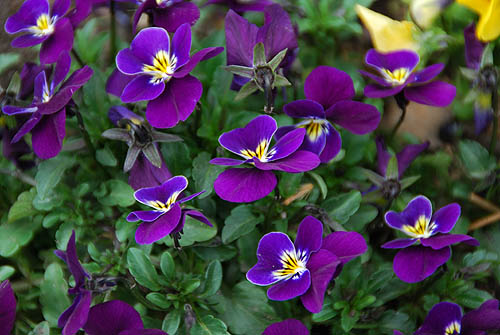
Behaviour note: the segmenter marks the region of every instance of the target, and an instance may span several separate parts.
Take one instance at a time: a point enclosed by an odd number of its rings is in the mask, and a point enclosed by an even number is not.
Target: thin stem
[[[84,63],[79,55],[74,48],[71,51],[72,54],[78,63],[81,67],[85,66],[85,63]]]
[[[114,63],[114,61],[116,53],[116,19],[115,6],[115,2],[114,0],[110,0],[110,53],[110,63]]]
[[[304,206],[304,210],[308,211],[309,212],[314,216],[319,216],[320,221],[322,221],[328,225],[333,231],[346,231],[346,230],[341,224],[330,218],[326,210],[317,206],[318,205],[311,204],[309,205]]]
[[[489,152],[492,156],[495,154],[496,144],[497,139],[498,135],[498,117],[499,119],[498,110],[498,91],[496,87],[492,89],[492,98],[493,120],[493,125],[492,136],[490,141]]]
[[[4,169],[0,169],[0,174],[10,175],[11,176],[17,178],[23,182],[32,186],[36,186],[36,182],[31,176],[27,175],[22,172],[18,170],[12,170]]]
[[[79,110],[77,110],[76,113],[76,115],[79,127],[83,135],[86,145],[93,155],[94,158],[96,153],[95,149],[92,143],[89,135],[84,124],[83,118]]]
[[[403,122],[405,118],[406,112],[406,108],[409,102],[408,101],[404,96],[403,92],[401,92],[394,96],[394,97],[398,106],[401,110],[401,114],[399,119],[397,123],[391,132],[390,137],[391,141],[392,140]]]

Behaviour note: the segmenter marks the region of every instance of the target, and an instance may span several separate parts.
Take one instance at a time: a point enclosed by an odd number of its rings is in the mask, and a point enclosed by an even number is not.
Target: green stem
[[[494,156],[496,147],[496,143],[498,135],[498,117],[499,119],[498,110],[498,91],[496,87],[492,90],[492,98],[493,120],[493,125],[492,136],[490,142],[489,149],[490,155]]]
[[[85,64],[79,55],[74,48],[71,51],[72,54],[77,62],[81,67],[85,66]]]
[[[79,110],[77,110],[75,114],[76,114],[77,119],[79,127],[83,135],[86,145],[93,155],[94,159],[96,156],[96,152],[89,135],[84,124],[83,118]]]
[[[390,139],[392,140],[403,122],[405,118],[406,112],[406,108],[409,102],[404,96],[404,92],[401,92],[394,96],[394,97],[399,108],[400,108],[401,112],[400,118],[395,126],[392,130],[390,135]]]

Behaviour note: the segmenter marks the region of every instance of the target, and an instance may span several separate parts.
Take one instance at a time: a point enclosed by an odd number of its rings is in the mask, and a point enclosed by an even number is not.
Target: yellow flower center
[[[54,28],[55,18],[51,18],[49,15],[45,14],[41,14],[38,18],[36,24],[30,28],[30,31],[36,36],[40,37],[52,34],[54,32]]]
[[[170,56],[168,52],[164,50],[160,50],[155,54],[153,61],[153,65],[145,64],[143,66],[143,72],[152,76],[152,82],[157,84],[163,81],[169,81],[173,74],[175,70],[177,62],[177,59],[174,55]]]
[[[254,157],[258,158],[261,162],[266,162],[273,156],[275,152],[274,150],[268,151],[269,146],[270,142],[266,140],[262,140],[258,145],[256,149],[255,150],[247,149],[241,149],[240,154],[244,157],[248,159],[252,159]]]
[[[323,126],[326,122],[326,120],[318,119],[311,119],[309,120],[308,120],[298,124],[297,127],[301,128],[305,128],[306,130],[307,135],[312,142],[315,142],[323,133],[328,131]]]
[[[456,320],[446,327],[444,335],[459,335],[461,330],[461,325]]]
[[[181,192],[176,192],[166,201],[168,202],[164,203],[158,200],[148,201],[148,205],[160,211],[167,212],[168,212],[177,199],[177,198]]]
[[[409,69],[405,68],[399,68],[392,71],[391,71],[387,69],[382,69],[381,72],[384,77],[385,81],[395,86],[400,85],[404,83],[412,72]]]
[[[430,223],[430,219],[428,219],[425,215],[421,215],[417,220],[413,226],[409,225],[405,225],[401,228],[406,234],[414,238],[426,238],[431,237],[436,227],[434,222]]]
[[[283,251],[280,260],[282,267],[281,269],[273,271],[273,275],[277,278],[281,280],[285,280],[291,278],[295,276],[300,276],[303,272],[307,270],[306,265],[306,254],[299,251],[297,254],[294,249],[294,251]]]

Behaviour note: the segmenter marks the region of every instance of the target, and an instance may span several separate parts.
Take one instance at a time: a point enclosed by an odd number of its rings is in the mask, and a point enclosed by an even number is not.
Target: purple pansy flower
[[[41,63],[52,63],[56,62],[63,51],[69,52],[72,48],[73,44],[73,29],[70,20],[64,17],[70,6],[71,0],[56,0],[51,10],[48,0],[26,0],[20,8],[18,12],[8,18],[5,23],[5,29],[7,33],[12,34],[20,32],[26,32],[26,34],[15,38],[12,42],[12,46],[21,48],[33,46],[42,43],[40,51],[40,59]]]
[[[382,98],[396,95],[403,92],[405,100],[413,101],[421,104],[442,107],[448,106],[453,100],[456,94],[456,89],[453,85],[440,81],[432,81],[444,68],[444,64],[435,64],[418,71],[414,72],[420,60],[418,54],[410,50],[404,50],[387,53],[382,53],[372,49],[367,52],[365,59],[366,64],[374,70],[376,74],[363,71],[359,72],[375,81],[375,83],[367,85],[364,90],[364,94],[370,98]]]
[[[249,11],[262,11],[268,6],[274,3],[270,0],[208,0],[205,5],[213,5],[211,4],[219,5],[223,5],[228,7],[238,13],[243,13]]]
[[[381,248],[394,249],[400,249],[394,259],[393,268],[397,277],[403,281],[410,283],[418,282],[433,274],[436,269],[447,262],[451,255],[451,249],[450,245],[462,242],[475,246],[480,245],[477,240],[467,235],[457,234],[449,234],[459,218],[461,209],[456,202],[443,207],[433,214],[431,201],[424,196],[418,196],[409,202],[406,208],[400,213],[390,211],[385,214],[385,221],[389,226],[406,234],[411,238],[398,239],[385,243]]]
[[[485,302],[477,309],[469,312],[462,316],[462,311],[459,305],[449,302],[442,302],[435,305],[429,312],[423,324],[414,334],[419,335],[449,334],[452,335],[486,335],[490,332],[500,330],[500,320],[499,301],[493,299]]]
[[[52,78],[49,82],[45,71],[40,72],[35,79],[34,90],[34,97],[31,105],[27,107],[3,106],[3,112],[8,115],[25,114],[29,114],[32,116],[24,124],[17,133],[12,140],[13,143],[18,142],[27,132],[32,132],[32,144],[35,154],[42,159],[47,159],[55,156],[60,152],[65,134],[66,106],[72,99],[73,93],[82,86],[89,80],[93,73],[92,69],[87,66],[75,71],[68,79],[63,82],[67,75],[70,69],[71,59],[68,53],[62,53],[58,60],[52,73]]]
[[[291,117],[304,120],[294,126],[280,127],[275,135],[279,138],[296,128],[304,128],[308,131],[301,148],[319,155],[322,163],[326,163],[335,157],[341,149],[341,139],[340,135],[330,122],[338,125],[356,134],[366,134],[376,129],[380,121],[380,113],[374,106],[352,100],[355,94],[352,80],[348,74],[335,68],[327,66],[319,66],[311,72],[306,79],[304,88],[306,99],[292,102],[284,106],[285,113]]]
[[[304,324],[298,320],[294,319],[288,319],[283,321],[272,324],[266,328],[262,334],[265,335],[308,335],[310,334],[308,330]]]
[[[9,281],[7,280],[0,283],[0,335],[10,335],[12,329],[14,325],[16,314],[16,300],[12,289]]]
[[[112,300],[107,302],[98,304],[92,307],[88,315],[88,319],[84,327],[86,334],[91,335],[166,335],[168,334],[158,329],[144,329],[144,326],[139,314],[133,307],[122,301],[118,300]]]
[[[295,51],[298,47],[295,30],[292,24],[288,14],[279,4],[269,5],[264,9],[265,17],[264,25],[260,28],[245,19],[232,10],[227,13],[225,21],[225,28],[227,52],[227,65],[236,65],[253,68],[254,62],[254,48],[259,43],[263,43],[267,62],[271,60],[283,50],[287,49],[286,55],[279,67],[285,69],[290,66],[295,58]],[[238,90],[251,79],[235,75],[232,84],[231,89]]]
[[[152,22],[155,26],[163,28],[170,32],[175,32],[182,24],[194,25],[200,16],[200,12],[197,6],[192,2],[181,0],[144,0],[138,1],[140,4],[134,16],[133,27],[135,33],[137,25],[142,14],[146,13],[152,17]]]
[[[187,178],[183,176],[176,176],[164,182],[161,186],[140,189],[134,193],[135,199],[140,202],[155,209],[153,210],[131,212],[127,217],[127,221],[134,222],[139,220],[143,221],[136,230],[135,239],[138,244],[150,244],[155,242],[170,234],[176,234],[181,232],[184,226],[185,219],[187,215],[207,225],[212,226],[208,219],[200,212],[192,209],[181,209],[180,204],[184,203],[205,192],[203,191],[178,199],[182,192],[187,188],[188,182]]]
[[[218,165],[237,166],[246,163],[253,167],[247,168],[230,168],[220,174],[214,182],[214,188],[219,197],[229,202],[252,202],[267,196],[275,187],[277,183],[276,175],[270,170],[275,170],[296,173],[312,170],[320,164],[319,158],[314,154],[308,151],[298,150],[302,143],[306,132],[305,129],[297,129],[290,132],[277,141],[275,145],[271,147],[271,141],[277,129],[277,123],[273,118],[267,115],[262,115],[252,120],[243,128],[238,128],[223,134],[219,138],[219,143],[226,149],[240,156],[245,159],[219,158],[212,159],[210,163]]]
[[[303,220],[299,226],[295,243],[291,242],[290,238],[284,233],[276,232],[268,233],[261,238],[257,251],[258,263],[247,272],[247,278],[251,283],[262,286],[273,285],[267,292],[269,299],[282,301],[301,296],[301,300],[305,308],[314,314],[321,311],[326,290],[330,281],[340,274],[343,264],[366,251],[366,244],[362,236],[354,232],[335,232],[322,239],[323,226],[321,222],[314,217],[308,216]]]
[[[86,278],[91,280],[91,276],[87,273],[79,262],[76,250],[75,236],[75,232],[73,231],[67,245],[66,251],[55,250],[55,254],[64,261],[65,261],[75,281],[75,286],[69,289],[68,293],[75,297],[72,305],[65,310],[58,319],[58,327],[62,329],[62,335],[72,335],[77,333],[86,323],[92,299],[92,292],[86,288]]]
[[[107,87],[108,92],[120,96],[123,102],[149,101],[146,110],[146,118],[153,127],[162,128],[174,127],[180,121],[185,121],[193,111],[202,94],[202,85],[200,80],[188,74],[199,62],[213,57],[222,52],[223,48],[217,47],[203,49],[190,57],[191,39],[191,30],[188,24],[183,24],[175,33],[171,42],[167,31],[161,28],[147,28],[139,32],[132,42],[131,47],[120,51],[116,58],[117,69],[122,73],[115,72],[110,78]]]

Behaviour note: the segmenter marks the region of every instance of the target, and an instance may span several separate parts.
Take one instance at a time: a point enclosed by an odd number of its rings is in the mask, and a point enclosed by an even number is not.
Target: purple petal
[[[311,216],[308,216],[303,219],[298,228],[297,235],[294,245],[297,252],[301,251],[309,254],[318,251],[321,247],[322,243],[323,225],[319,220]]]
[[[117,68],[120,72],[124,74],[131,75],[139,74],[143,73],[144,62],[139,59],[135,56],[133,52],[130,48],[127,48],[122,50],[117,54],[116,58],[116,62]],[[149,59],[148,64],[152,61]]]
[[[37,111],[37,107],[23,107],[11,106],[7,105],[2,108],[2,112],[7,115],[25,114],[29,113],[33,113]]]
[[[409,283],[413,283],[421,281],[434,273],[438,267],[447,262],[451,255],[451,251],[449,247],[441,248],[443,249],[436,250],[418,245],[420,246],[412,246],[398,251],[394,259],[393,268],[397,277],[403,281]]]
[[[420,153],[427,149],[430,143],[429,141],[420,144],[416,144],[410,145],[405,146],[401,152],[396,155],[397,160],[399,177],[401,177],[407,168]],[[390,156],[385,165],[387,168],[388,161],[390,158]],[[385,174],[385,167],[384,169],[384,176]]]
[[[132,76],[128,76],[124,74],[117,69],[115,69],[111,74],[108,79],[106,85],[106,92],[114,95],[118,97],[122,95],[123,91],[128,84],[136,77]]]
[[[440,63],[436,64],[434,64],[423,69],[419,71],[415,72],[411,83],[420,84],[422,84],[428,82],[433,79],[440,73],[441,73],[444,68],[444,64]]]
[[[213,227],[213,226],[206,216],[201,213],[201,212],[194,210],[186,210],[184,213],[189,216],[211,227]]]
[[[467,332],[476,331],[498,331],[500,328],[500,317],[499,304],[498,300],[492,299],[483,303],[479,308],[469,312],[465,314],[462,320],[462,326],[464,334],[470,334]],[[479,334],[485,334],[480,332],[479,332]]]
[[[242,203],[247,202],[252,202],[263,198],[273,191],[277,183],[276,176],[270,171],[264,171],[254,168],[231,168],[221,173],[214,182],[214,187],[215,191],[219,197],[226,201]]]
[[[476,28],[474,23],[468,25],[464,30],[465,52],[465,56],[467,67],[472,69],[479,70],[481,62],[482,57],[486,44],[481,42],[476,36]]]
[[[16,314],[16,301],[14,293],[8,280],[7,280],[0,283],[0,324],[2,325],[2,329],[0,330],[0,334],[5,335],[10,334],[12,329],[14,325]]]
[[[327,250],[322,249],[317,252],[312,254],[307,264],[307,267],[311,274],[311,285],[305,294],[301,296],[301,300],[305,308],[312,313],[318,313],[321,311],[323,304],[325,292],[337,269],[341,262],[334,254]]]
[[[62,335],[73,335],[77,333],[86,323],[88,318],[90,306],[92,301],[92,296],[91,292],[85,290],[80,294],[76,297],[73,303],[67,310],[63,312],[59,318],[58,323],[58,327],[62,328]]]
[[[142,123],[145,120],[140,116],[138,115],[126,108],[122,106],[113,106],[109,109],[108,114],[108,116],[114,125],[118,125],[118,122],[123,119],[125,119]]]
[[[386,176],[386,171],[390,158],[391,160],[391,155],[387,150],[384,142],[382,137],[378,136],[377,137],[375,141],[376,142],[377,154],[377,167],[378,171],[382,176]],[[401,172],[400,175],[402,174]]]
[[[406,99],[422,104],[427,105],[440,107],[444,107],[448,106],[452,102],[455,97],[456,93],[456,89],[453,85],[440,81],[434,81],[421,86],[413,86],[405,88],[404,92]]]
[[[5,29],[7,33],[12,34],[16,33],[22,30],[30,27],[36,25],[37,20],[41,14],[49,14],[49,4],[47,0],[26,0],[17,12],[13,15],[8,18],[5,23]]]
[[[374,84],[370,84],[364,87],[364,95],[369,98],[382,98],[391,96],[395,95],[400,92],[405,88],[405,85],[401,85],[393,87],[385,87],[378,85]]]
[[[165,84],[163,81],[158,83],[152,81],[152,77],[148,75],[140,75],[133,79],[125,88],[121,96],[121,100],[126,103],[151,100],[155,99],[160,96],[165,89]]]
[[[215,158],[210,161],[210,164],[220,165],[231,166],[237,166],[245,163],[245,161],[241,160],[234,159],[228,158]]]
[[[315,101],[306,99],[304,100],[299,100],[286,104],[283,108],[284,112],[289,116],[293,118],[314,118],[325,119],[325,112],[322,105]]]
[[[246,275],[247,278],[252,284],[264,286],[275,283],[281,280],[280,276],[274,274],[275,271],[283,268],[283,264],[281,258],[282,254],[295,254],[295,248],[289,237],[286,234],[278,232],[272,232],[263,236],[259,242],[257,250],[257,256],[258,260],[256,265],[249,270]]]
[[[376,129],[380,121],[381,117],[380,113],[375,106],[372,105],[354,101],[340,101],[327,110],[326,113],[327,118],[334,123],[337,124],[355,134],[362,135],[370,132]]]
[[[85,281],[85,277],[90,278],[90,276],[83,268],[80,262],[79,262],[76,250],[75,232],[73,230],[67,245],[66,252],[66,262],[69,269],[74,278],[75,282],[75,287],[79,287],[83,286]]]
[[[53,17],[54,16],[61,17],[65,15],[69,8],[71,4],[71,1],[69,0],[55,0],[53,5],[51,13]]]
[[[202,191],[195,193],[178,200],[177,202],[179,203],[183,203],[189,201],[198,196],[206,192],[207,191],[203,190]]]
[[[197,65],[200,62],[214,57],[221,53],[225,49],[222,47],[209,47],[211,48],[206,48],[199,51],[194,54],[185,65],[174,73],[173,76],[176,78],[180,78],[185,76],[191,72]]]
[[[288,319],[284,321],[272,324],[266,328],[262,334],[265,335],[309,335],[309,331],[304,324],[298,320],[292,319]]]
[[[400,214],[406,224],[414,226],[421,216],[425,216],[430,221],[432,214],[432,204],[429,199],[424,196],[417,196],[409,202],[406,208]],[[393,228],[400,229],[395,227],[397,226],[392,226]],[[387,214],[386,216],[386,222],[387,220]]]
[[[68,52],[62,52],[59,57],[55,66],[54,77],[52,81],[52,83],[53,87],[57,87],[66,77],[69,72],[71,64],[71,57]]]
[[[43,43],[40,50],[40,62],[43,64],[48,64],[53,63],[57,61],[61,52],[65,51],[69,52],[73,46],[73,34],[74,36],[73,28],[69,19],[63,18],[58,20],[54,28],[54,33],[47,39]]]
[[[398,239],[390,241],[382,245],[381,248],[390,249],[402,249],[410,246],[414,244],[419,240],[415,238],[404,238],[402,239]]]
[[[371,79],[377,83],[379,85],[385,87],[392,87],[392,84],[387,81],[383,78],[370,72],[365,71],[361,70],[358,70],[362,75],[367,77]]]
[[[355,94],[353,83],[351,77],[345,72],[329,66],[317,66],[308,76],[305,81],[304,90],[306,98],[320,103],[326,110],[339,101],[352,99]]]
[[[92,11],[92,7],[93,5],[92,1],[84,0],[75,0],[75,8],[71,10],[68,14],[68,18],[69,18],[74,28],[75,28],[84,20],[89,16]]]
[[[153,22],[155,26],[161,27],[165,29],[170,32],[174,32],[183,24],[194,25],[200,16],[200,12],[198,8],[194,3],[188,2],[180,2],[164,9],[157,8],[153,12]]]
[[[325,145],[319,157],[322,163],[327,163],[332,159],[340,152],[341,146],[341,139],[340,135],[336,129],[329,123],[327,125],[328,134],[326,136],[326,140]]]
[[[409,50],[404,50],[387,53],[383,53],[379,52],[374,49],[370,49],[367,53],[365,59],[366,64],[378,70],[386,69],[392,72],[397,69],[405,68],[412,72],[415,68],[419,62],[419,57],[417,53],[413,51]]]
[[[479,245],[479,242],[471,236],[459,234],[440,234],[424,239],[420,239],[423,246],[431,247],[431,248],[436,250],[439,249],[444,248],[453,244],[464,242],[470,245],[477,246]]]
[[[367,248],[366,242],[362,235],[356,232],[344,232],[338,231],[330,234],[323,240],[322,249],[326,249],[332,253],[344,264],[356,257],[361,255],[366,252]]]
[[[186,177],[182,176],[176,176],[171,178],[165,182],[161,185],[156,187],[144,188],[137,191],[134,194],[135,199],[140,202],[148,206],[151,201],[159,201],[166,204],[173,195],[177,196],[183,191],[187,188],[188,182]]]
[[[135,239],[138,244],[150,244],[155,242],[163,238],[172,232],[176,227],[179,223],[181,216],[181,207],[177,204],[173,204],[168,212],[159,217],[156,221],[152,222],[144,222],[140,224],[136,231]]]
[[[435,223],[437,227],[436,228],[435,232],[447,233],[451,231],[459,218],[461,213],[460,205],[456,203],[452,203],[441,208],[434,214],[431,221]]]
[[[163,331],[159,329],[129,329],[127,330],[119,331],[121,332],[117,335],[169,335]]]
[[[415,333],[415,335],[440,334],[446,334],[446,328],[452,324],[452,323],[456,322],[460,325],[462,317],[462,312],[460,306],[456,304],[448,302],[442,302],[433,306],[426,317],[423,324]]]
[[[37,112],[35,112],[20,128],[13,138],[12,137],[11,143],[15,143],[19,141],[23,136],[29,132],[39,123],[42,118],[41,114]]]
[[[140,329],[144,328],[142,321],[138,312],[133,307],[122,301],[118,300],[113,300],[103,303],[97,304],[91,308],[88,316],[88,320],[84,328],[85,332],[89,335],[105,335],[118,334],[122,331],[130,329]]]
[[[226,48],[227,56],[227,65],[235,65],[252,66],[253,62],[253,49],[257,42],[258,27],[245,19],[232,10],[229,10],[226,16],[225,21]]]
[[[184,65],[189,61],[190,57],[189,57],[191,46],[191,29],[189,24],[185,23],[176,30],[174,35],[172,39],[171,53],[176,56],[177,60],[176,69]]]
[[[169,128],[174,126],[180,121],[185,121],[191,114],[195,108],[197,103],[201,97],[203,89],[201,82],[193,76],[188,75],[182,78],[172,78],[166,85],[166,87],[162,94],[148,103],[146,111],[146,118],[153,127],[160,128]]]
[[[162,211],[134,211],[129,214],[126,219],[129,222],[135,222],[141,220],[143,221],[150,222],[154,221],[164,214],[164,212]]]
[[[296,173],[308,171],[312,170],[318,166],[321,162],[317,155],[308,151],[299,150],[290,155],[285,158],[276,161],[265,163],[261,162],[254,158],[254,163],[257,168],[263,170],[276,170],[288,172],[292,173]]]
[[[219,143],[226,149],[240,156],[242,150],[250,150],[255,151],[263,140],[270,142],[277,128],[277,123],[271,116],[263,115],[253,119],[243,128],[237,128],[223,134],[219,137]]]
[[[143,13],[147,10],[155,8],[156,6],[155,2],[150,0],[145,0],[147,1],[141,1],[138,8],[134,14],[133,20],[132,25],[133,23],[133,34],[137,33],[136,32],[137,25]]]
[[[477,135],[478,135],[483,132],[493,119],[493,111],[491,107],[484,108],[476,101],[474,108],[475,133]],[[484,92],[483,95],[484,97]]]
[[[11,43],[11,46],[17,48],[22,48],[29,47],[40,44],[41,43],[48,39],[51,35],[47,35],[39,37],[34,35],[27,34],[15,38]]]
[[[162,164],[161,168],[158,168],[152,165],[145,157],[141,152],[134,165],[130,171],[129,179],[128,181],[131,187],[135,190],[142,188],[157,186],[162,184],[166,181],[172,177],[172,175],[168,169],[160,153]]]
[[[300,296],[306,292],[309,288],[311,284],[311,277],[308,269],[299,276],[294,277],[280,282],[268,289],[267,294],[268,298],[272,300],[282,301],[292,299],[296,297]]]
[[[164,29],[156,27],[150,27],[142,30],[138,33],[132,42],[130,48],[133,54],[138,60],[144,64],[152,65],[155,57],[158,51],[162,50],[169,53],[170,49],[170,41],[168,33]],[[118,56],[117,59],[118,62]]]
[[[27,100],[28,96],[32,94],[34,89],[34,83],[35,79],[41,71],[48,70],[48,67],[43,65],[38,65],[34,63],[28,63],[25,63],[20,74],[21,82],[21,87],[17,97],[20,100]]]
[[[275,145],[271,150],[275,152],[269,160],[270,161],[275,161],[287,157],[293,153],[297,151],[297,150],[302,144],[307,131],[304,129],[296,129],[286,134],[277,141]]]
[[[33,150],[37,156],[43,159],[48,159],[57,155],[62,150],[62,143],[66,133],[65,128],[66,113],[64,108],[62,110],[54,114],[43,116],[41,120],[36,125],[32,130],[32,142]]]

